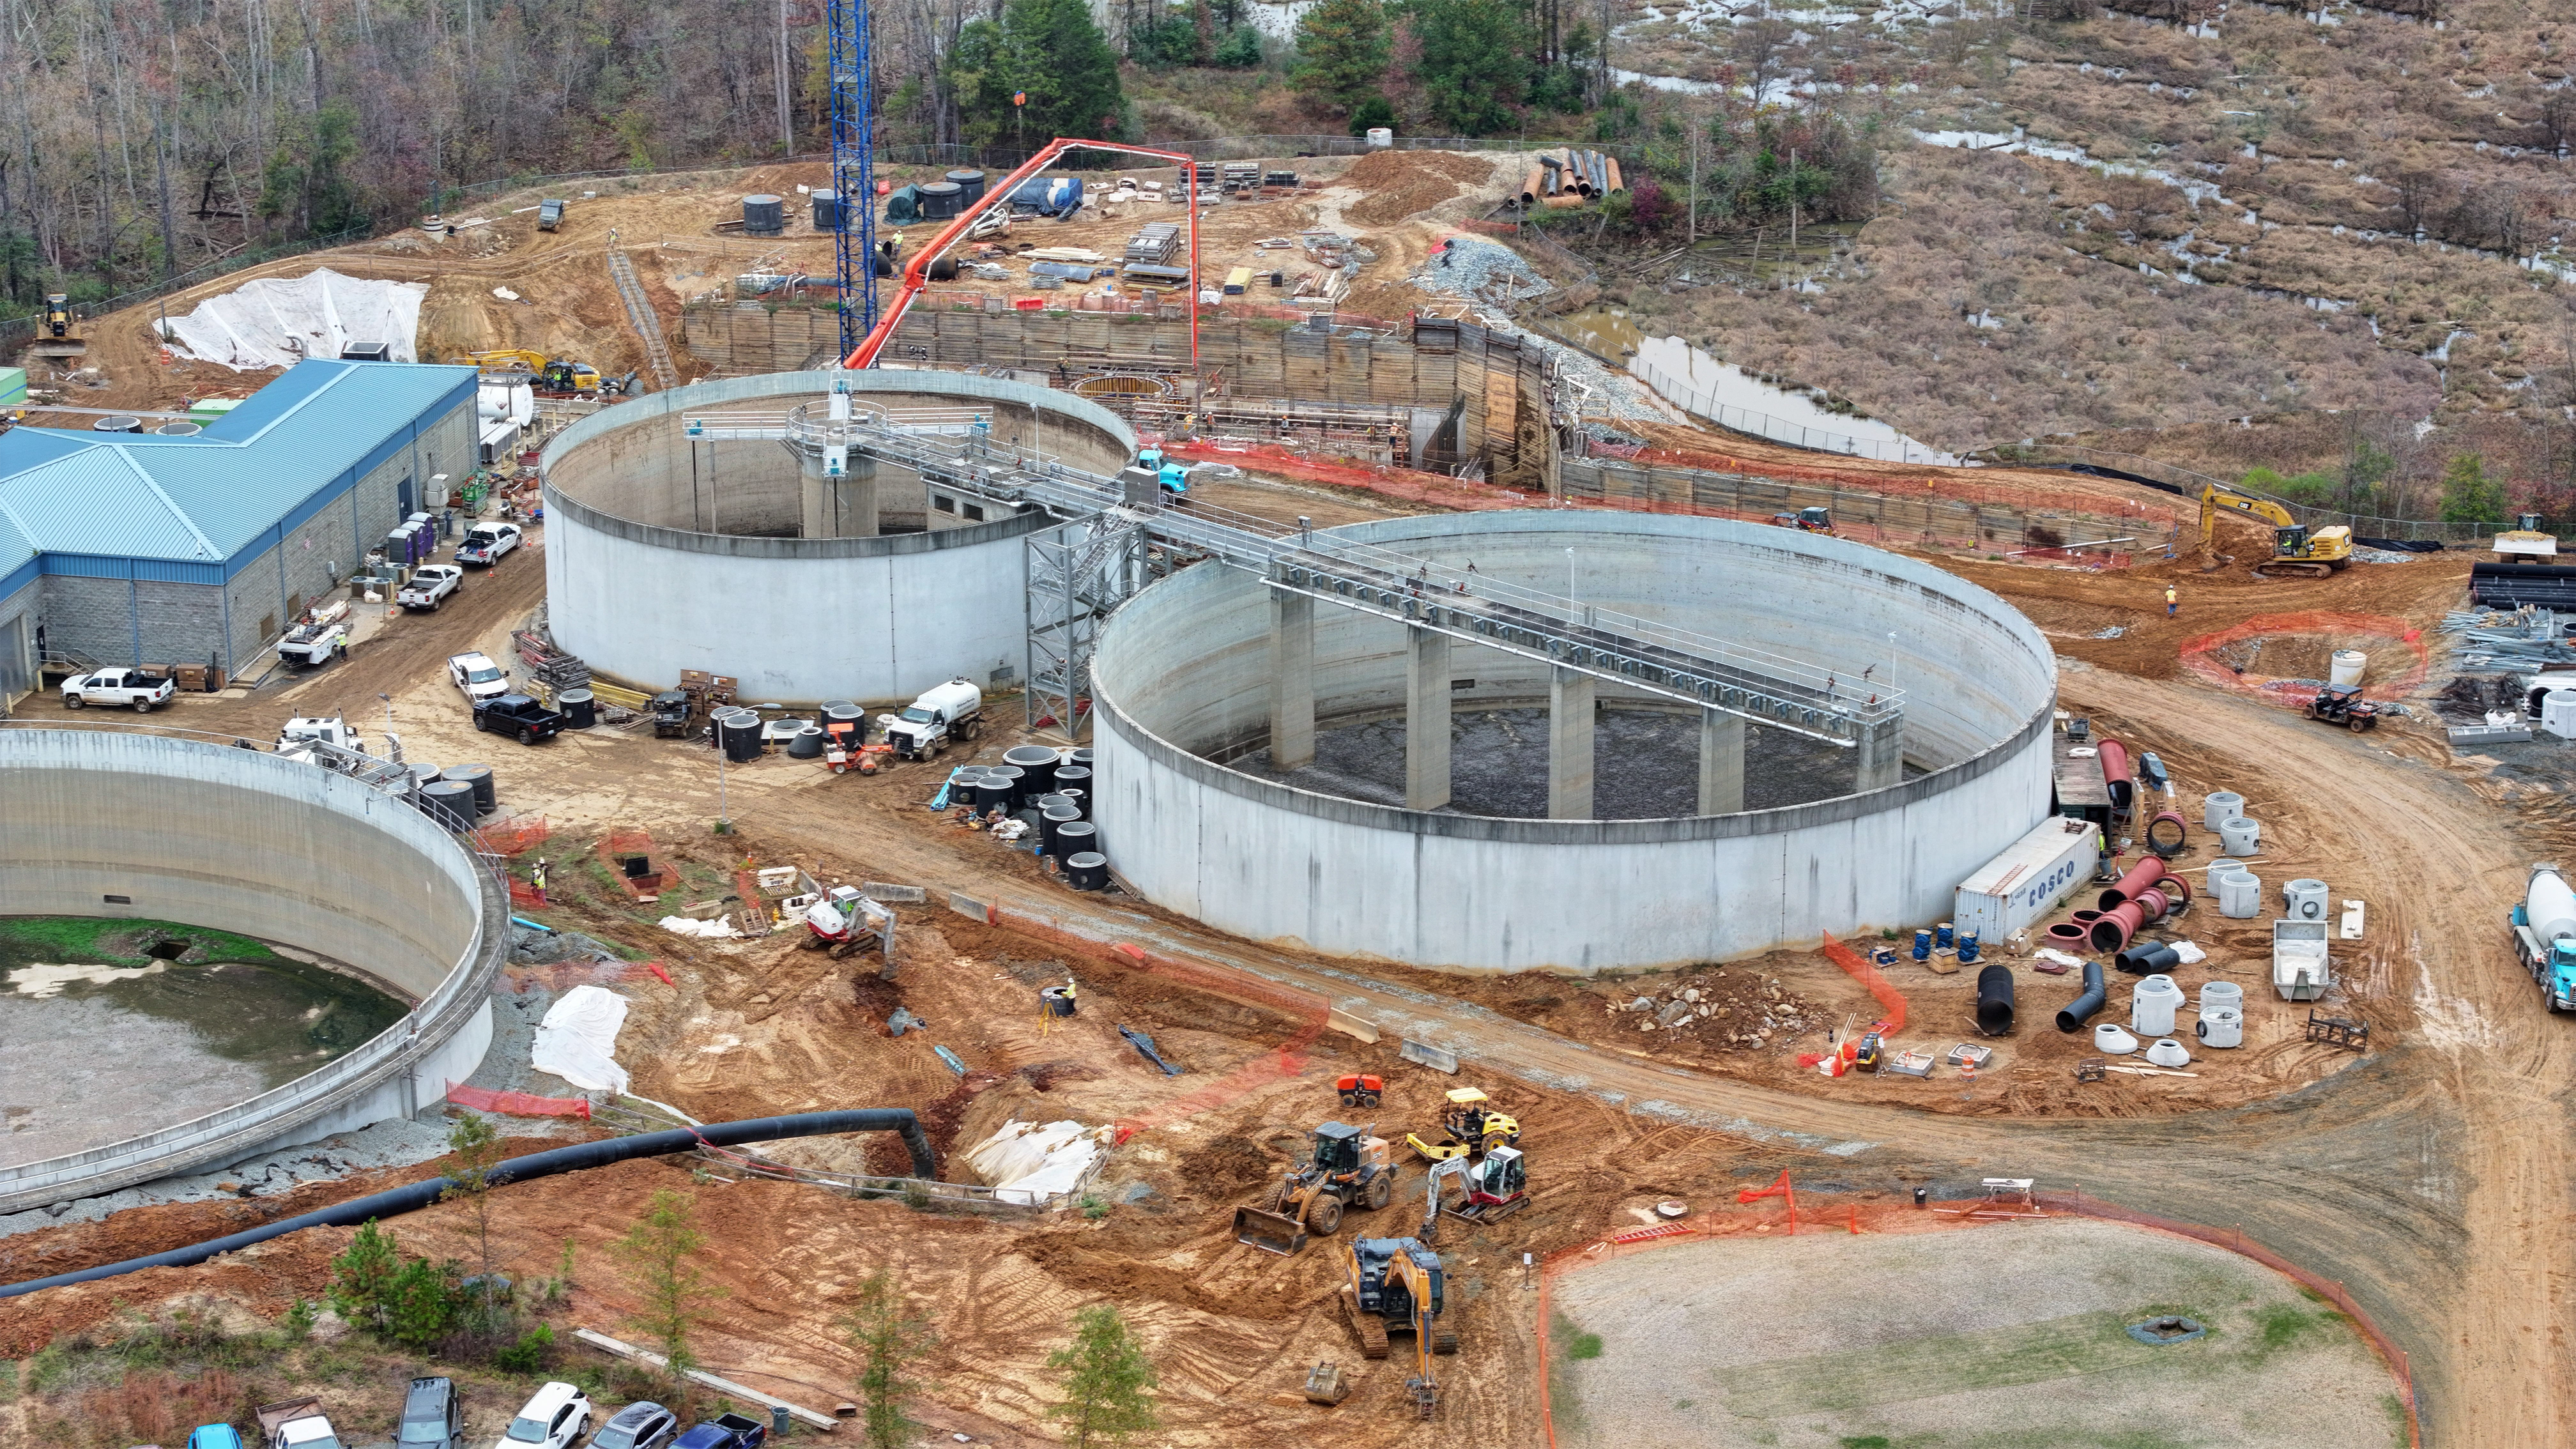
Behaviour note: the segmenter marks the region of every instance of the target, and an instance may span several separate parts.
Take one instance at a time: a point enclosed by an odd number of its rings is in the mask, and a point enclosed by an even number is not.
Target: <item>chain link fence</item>
[[[373,232],[372,224],[364,224],[337,233],[233,254],[151,284],[129,290],[98,301],[74,304],[71,309],[75,319],[87,320],[181,291],[229,273],[300,254],[363,240]],[[41,314],[0,320],[0,347],[34,340],[41,323]]]

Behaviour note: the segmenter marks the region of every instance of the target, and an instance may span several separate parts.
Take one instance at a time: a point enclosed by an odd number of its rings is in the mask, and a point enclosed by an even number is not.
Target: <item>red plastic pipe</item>
[[[2100,892],[2096,908],[2106,911],[2135,897],[2137,893],[2156,885],[2169,874],[2169,865],[2160,858],[2151,856],[2141,860],[2126,871],[2115,885]]]
[[[2097,742],[2097,757],[2113,807],[2124,810],[2129,808],[2134,797],[2134,780],[2128,752],[2124,744],[2114,738],[2102,737]]]
[[[2121,904],[2107,911],[2091,924],[2089,931],[2090,944],[2097,952],[2112,953],[2123,949],[2145,918],[2145,907],[2140,901],[2132,900]]]

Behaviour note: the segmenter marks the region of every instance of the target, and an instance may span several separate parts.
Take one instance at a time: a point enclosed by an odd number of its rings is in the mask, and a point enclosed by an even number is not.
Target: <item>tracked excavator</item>
[[[1461,1202],[1447,1209],[1449,1215],[1479,1225],[1495,1222],[1528,1206],[1531,1201],[1526,1188],[1526,1170],[1523,1155],[1516,1147],[1496,1146],[1487,1151],[1480,1161],[1457,1156],[1435,1163],[1428,1174],[1426,1210],[1418,1236],[1425,1243],[1436,1241],[1438,1221],[1443,1209],[1443,1182],[1451,1177],[1460,1180]]]
[[[1342,1291],[1343,1305],[1367,1359],[1387,1359],[1393,1332],[1414,1334],[1416,1367],[1406,1386],[1421,1418],[1431,1418],[1437,1405],[1437,1384],[1432,1369],[1432,1356],[1457,1353],[1458,1333],[1440,1321],[1444,1310],[1445,1271],[1437,1253],[1414,1238],[1358,1238],[1343,1248],[1346,1282]]]
[[[2313,529],[2296,522],[2281,505],[2211,484],[2201,495],[2201,542],[2203,551],[2217,557],[2214,546],[2217,519],[2222,511],[2270,523],[2274,532],[2273,557],[2251,570],[2259,577],[2272,578],[2306,577],[2319,579],[2349,566],[2352,547],[2350,529],[2340,524]]]
[[[539,395],[554,397],[597,396],[604,390],[601,374],[589,364],[562,359],[551,359],[532,350],[505,349],[473,353],[451,360],[456,363],[476,366],[487,375],[525,375]]]

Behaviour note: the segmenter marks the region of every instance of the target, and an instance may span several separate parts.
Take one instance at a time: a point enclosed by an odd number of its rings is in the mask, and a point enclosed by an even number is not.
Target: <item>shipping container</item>
[[[1956,932],[1976,935],[1982,943],[2000,945],[2011,933],[2027,928],[2048,915],[2072,892],[2096,874],[2102,838],[2099,827],[2082,820],[2052,816],[1958,886],[1951,918]]]

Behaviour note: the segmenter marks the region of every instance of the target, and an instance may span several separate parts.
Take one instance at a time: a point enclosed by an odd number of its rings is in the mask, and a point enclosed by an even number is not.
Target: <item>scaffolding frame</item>
[[[1067,741],[1078,741],[1089,724],[1092,661],[1101,628],[1118,607],[1147,584],[1170,573],[1170,557],[1155,548],[1146,515],[1120,506],[1027,535],[1025,542],[1025,595],[1027,632],[1025,720],[1032,732],[1050,726]]]

